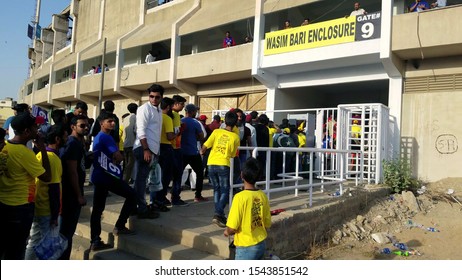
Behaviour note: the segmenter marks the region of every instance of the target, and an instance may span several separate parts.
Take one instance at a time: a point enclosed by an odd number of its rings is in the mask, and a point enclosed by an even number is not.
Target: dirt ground
[[[344,224],[337,229],[333,229],[327,241],[323,244],[318,244],[313,247],[306,259],[339,260],[397,260],[401,259],[422,260],[462,260],[462,178],[447,178],[440,181],[427,184],[423,194],[414,193],[396,194],[377,201],[366,213],[362,213],[352,220]],[[403,256],[392,253],[387,255],[379,251],[388,248],[395,252],[400,249],[393,246],[389,237],[408,246],[408,251],[418,252],[420,255]],[[434,232],[428,231],[428,226],[440,231]]]

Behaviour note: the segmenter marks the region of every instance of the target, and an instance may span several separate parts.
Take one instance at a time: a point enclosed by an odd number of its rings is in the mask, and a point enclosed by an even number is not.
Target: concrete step
[[[209,202],[199,203],[193,203],[193,192],[189,192],[190,197],[185,195],[184,199],[190,203],[190,206],[184,207],[172,207],[169,212],[161,212],[159,218],[150,220],[148,219],[139,219],[135,216],[130,216],[127,227],[171,242],[212,254],[224,259],[229,257],[228,239],[223,236],[223,229],[211,223],[214,210],[214,204],[211,198]],[[102,240],[108,243],[112,243],[117,242],[112,235],[112,229],[118,218],[124,199],[116,195],[112,195],[107,198],[106,206],[102,218],[102,232],[101,236]],[[89,221],[92,207],[86,207],[82,211],[80,220],[82,225],[86,225],[86,227],[78,227],[77,233],[90,239]],[[88,204],[91,205],[92,191],[86,192]],[[208,194],[212,196],[212,190],[204,191],[204,195]],[[111,225],[106,227],[104,224]]]
[[[159,238],[150,234],[138,233],[135,235],[128,235],[124,236],[122,235],[117,238],[118,242],[117,249],[153,260],[223,260],[224,258],[189,247]]]
[[[103,242],[110,244],[114,244],[115,247],[118,244],[115,244],[116,241],[112,232],[114,227],[115,226],[102,222],[101,225],[101,232],[100,237]],[[90,243],[91,237],[91,233],[90,222],[88,221],[80,221],[76,229],[75,235],[85,238],[88,242],[89,245]]]
[[[169,228],[167,231],[171,234],[158,234],[164,232],[165,228],[152,223],[149,223],[144,220],[140,220],[137,226],[131,226],[131,228],[136,228],[136,234],[128,236],[124,235],[118,236],[114,236],[112,232],[114,226],[103,222],[101,224],[102,231],[100,237],[105,243],[113,245],[115,251],[122,251],[142,259],[166,259],[185,260],[190,259],[194,260],[203,259],[226,259],[229,255],[229,250],[220,249],[220,245],[227,246],[227,243],[221,244],[212,238],[204,237],[199,233],[191,231],[183,231],[183,234],[177,230]],[[90,246],[90,240],[91,236],[90,223],[87,221],[83,221],[78,224],[74,238],[82,241],[78,245],[77,249],[83,259],[93,259],[96,252],[85,252]],[[205,247],[210,250],[222,254],[215,254],[201,249]],[[179,236],[177,241],[172,240],[172,236]],[[180,240],[185,240],[187,244],[183,244]],[[108,254],[108,257],[112,256]],[[194,242],[187,241],[190,240]]]
[[[71,260],[91,260],[95,259],[96,260],[144,260],[145,258],[116,249],[115,248],[96,252],[91,252],[89,248],[90,248],[90,240],[81,236],[74,235],[73,240],[73,246],[71,254]]]

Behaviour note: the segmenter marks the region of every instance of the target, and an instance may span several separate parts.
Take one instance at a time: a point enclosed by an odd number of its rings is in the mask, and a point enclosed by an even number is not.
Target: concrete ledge
[[[371,206],[374,199],[385,196],[390,192],[389,188],[376,186],[370,189],[358,188],[353,192],[351,197],[348,196],[332,198],[324,204],[310,208],[283,212],[276,216],[273,216],[273,223],[271,228],[268,233],[267,246],[267,252],[273,254],[277,255],[283,259],[298,255],[303,252],[309,251],[312,245],[319,241],[336,225],[340,224],[347,219],[351,219]]]

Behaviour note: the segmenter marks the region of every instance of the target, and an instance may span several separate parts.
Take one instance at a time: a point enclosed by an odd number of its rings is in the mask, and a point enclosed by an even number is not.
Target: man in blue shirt
[[[181,139],[181,143],[183,158],[183,169],[189,164],[193,170],[196,174],[197,178],[194,202],[199,202],[208,201],[202,195],[204,171],[201,154],[200,156],[199,152],[198,141],[204,141],[204,134],[201,127],[201,124],[194,118],[197,112],[197,107],[193,104],[188,104],[185,108],[186,116],[180,120],[184,128]]]
[[[135,211],[136,207],[136,193],[126,182],[122,180],[122,169],[119,163],[123,160],[123,156],[119,150],[117,145],[110,133],[115,128],[115,115],[109,112],[105,111],[100,114],[100,122],[101,130],[96,136],[93,143],[94,160],[93,162],[94,170],[92,174],[92,181],[95,187],[94,191],[93,206],[90,223],[91,231],[91,250],[96,251],[113,247],[105,243],[100,239],[101,229],[101,216],[106,204],[106,198],[109,191],[125,198],[125,201],[113,231],[114,235],[127,234],[134,234],[134,231],[128,229],[125,225],[131,213]]]
[[[413,3],[410,5],[409,6],[409,12],[418,12],[423,11],[429,9],[430,9],[430,5],[425,1],[417,0],[415,0],[415,3]]]

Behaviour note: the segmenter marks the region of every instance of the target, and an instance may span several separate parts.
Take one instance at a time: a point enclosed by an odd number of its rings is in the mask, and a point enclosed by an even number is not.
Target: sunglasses
[[[83,128],[81,129],[86,128],[90,126],[86,124],[81,124],[77,126],[81,128]]]
[[[161,99],[161,96],[157,95],[155,96],[153,95],[149,95],[149,98],[158,99],[156,100]]]

